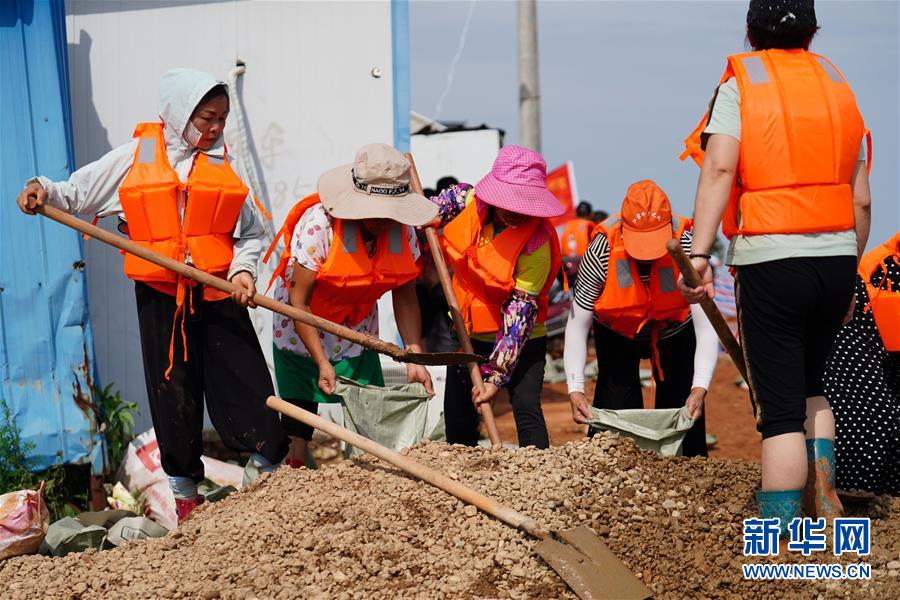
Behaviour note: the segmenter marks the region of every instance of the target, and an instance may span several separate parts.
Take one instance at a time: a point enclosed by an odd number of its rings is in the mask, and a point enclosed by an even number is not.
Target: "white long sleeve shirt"
[[[118,195],[118,189],[133,164],[138,139],[133,140],[112,150],[97,160],[82,167],[73,173],[67,181],[54,182],[43,176],[36,177],[29,181],[38,181],[48,193],[47,201],[51,206],[72,214],[105,217],[122,215],[123,211]],[[240,214],[234,233],[235,240],[233,260],[228,273],[228,279],[240,271],[248,271],[256,280],[258,260],[264,243],[265,229],[252,203],[252,197],[249,193]],[[188,180],[195,152],[175,161],[169,156],[170,163],[183,183]],[[211,156],[224,156],[224,148],[220,146],[207,152]]]
[[[123,211],[118,195],[118,189],[133,164],[139,140],[133,139],[74,172],[67,181],[54,182],[43,176],[33,178],[25,184],[38,181],[48,193],[47,203],[68,213],[102,217],[122,215]],[[200,150],[186,142],[184,133],[192,112],[206,93],[222,82],[205,73],[188,69],[174,69],[164,75],[160,83],[160,117],[163,122],[167,159],[183,184],[187,182],[195,156]],[[259,257],[263,247],[266,230],[254,207],[252,195],[248,194],[243,205],[234,233],[233,259],[227,277],[231,278],[236,272],[247,271],[256,279]],[[233,163],[235,157],[226,154],[222,137],[212,147],[203,153],[213,157],[226,158]]]
[[[584,372],[587,354],[587,339],[594,318],[593,305],[603,292],[607,276],[610,248],[605,235],[601,234],[594,238],[582,260],[574,292],[574,298],[565,333],[564,364],[569,392],[584,392]],[[690,312],[696,338],[692,387],[701,387],[708,390],[718,359],[718,337],[712,325],[699,305],[690,305]],[[676,334],[689,324],[685,323],[667,326],[660,334],[660,340]],[[689,253],[692,238],[690,232],[684,231],[680,241],[682,247]]]

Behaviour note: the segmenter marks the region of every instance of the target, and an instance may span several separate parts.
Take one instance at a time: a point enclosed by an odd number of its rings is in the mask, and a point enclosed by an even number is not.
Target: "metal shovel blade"
[[[535,550],[582,600],[604,599],[615,600],[644,600],[652,597],[652,591],[637,578],[612,552],[593,530],[586,526],[580,526],[575,528],[554,532],[554,537],[545,539],[535,544]]]
[[[405,352],[400,355],[392,357],[399,362],[410,363],[430,366],[445,365],[461,365],[473,362],[480,363],[486,362],[486,358],[475,354],[456,352],[422,353]]]

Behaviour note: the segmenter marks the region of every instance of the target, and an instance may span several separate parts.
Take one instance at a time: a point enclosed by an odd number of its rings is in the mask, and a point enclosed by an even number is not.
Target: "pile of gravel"
[[[0,563],[0,588],[8,598],[164,597],[169,598],[490,598],[550,598],[573,597],[562,581],[532,550],[534,540],[374,458],[366,457],[313,471],[282,468],[222,502],[201,507],[179,530],[159,539],[134,542],[111,551],[83,553],[62,558],[20,557]],[[900,502],[884,497],[850,512],[872,518],[873,550],[867,558],[818,554],[805,559],[798,552],[780,556],[778,562],[867,562],[874,568],[871,581],[813,581],[759,582],[744,580],[740,564],[752,561],[742,556],[742,520],[756,515],[752,492],[759,479],[759,465],[737,461],[666,458],[638,450],[630,440],[607,434],[547,450],[482,449],[423,442],[408,454],[556,530],[586,524],[596,529],[622,561],[661,598],[706,597],[795,597],[900,598]]]

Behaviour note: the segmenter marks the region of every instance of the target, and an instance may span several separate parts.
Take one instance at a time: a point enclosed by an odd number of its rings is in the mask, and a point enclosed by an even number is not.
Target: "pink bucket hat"
[[[546,186],[546,163],[541,154],[529,149],[517,146],[506,146],[500,150],[489,173],[475,185],[475,193],[478,199],[490,205],[525,215],[537,217],[553,217],[562,215],[566,210]]]

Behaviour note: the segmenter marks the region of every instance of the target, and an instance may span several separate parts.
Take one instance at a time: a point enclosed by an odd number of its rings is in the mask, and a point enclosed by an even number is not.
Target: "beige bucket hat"
[[[334,218],[355,220],[360,219],[386,218],[411,226],[422,226],[431,222],[437,217],[438,207],[423,195],[411,192],[410,181],[410,165],[404,156],[394,148],[385,144],[376,143],[364,146],[357,151],[354,162],[331,170],[323,174],[318,181],[317,190],[323,206]]]

